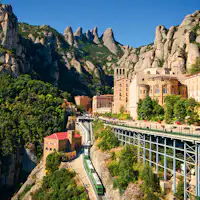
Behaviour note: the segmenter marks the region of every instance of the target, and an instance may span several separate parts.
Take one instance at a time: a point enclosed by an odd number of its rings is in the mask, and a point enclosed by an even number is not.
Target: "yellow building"
[[[200,73],[198,73],[196,74],[187,76],[185,82],[185,83],[187,86],[188,94],[188,98],[192,97],[193,98],[197,101],[200,102]]]

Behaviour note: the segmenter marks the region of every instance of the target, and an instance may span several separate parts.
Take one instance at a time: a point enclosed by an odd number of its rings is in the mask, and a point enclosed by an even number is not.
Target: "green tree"
[[[17,78],[13,78],[5,73],[1,73],[0,76],[0,113],[1,111],[0,120],[0,154],[4,156],[5,155],[9,155],[11,153],[15,153],[17,147],[22,147],[28,143],[33,143],[36,147],[36,152],[39,160],[42,151],[41,146],[44,137],[51,134],[55,131],[63,131],[63,123],[64,119],[65,111],[61,106],[63,102],[61,95],[62,91],[50,84],[42,81],[36,80],[32,80],[29,75],[21,75]]]
[[[194,98],[190,98],[186,100],[186,113],[188,117],[188,121],[187,119],[188,124],[192,124],[197,121],[198,121],[198,114],[199,113],[195,112],[195,108],[198,104],[198,102],[196,102]]]
[[[150,120],[152,118],[153,110],[153,106],[151,98],[148,96],[142,101],[142,102],[140,106],[138,114],[139,118],[139,119],[146,120]]]
[[[57,170],[58,170],[59,167],[61,162],[61,158],[62,158],[61,154],[60,154],[56,152],[53,153],[48,155],[46,159],[46,170],[50,171],[48,172],[53,172]]]
[[[173,123],[174,117],[175,117],[174,114],[174,106],[177,101],[180,100],[180,96],[172,95],[167,95],[165,98],[165,106],[164,104],[165,109],[165,113],[164,118],[166,123]]]
[[[104,151],[109,150],[118,146],[119,146],[119,142],[117,137],[116,137],[112,131],[111,127],[105,127],[107,128],[103,129],[99,135],[100,141],[98,144],[98,147],[102,149]]]
[[[184,122],[186,115],[186,107],[185,103],[186,103],[185,99],[180,99],[175,103],[174,108],[174,117],[175,117],[177,121]]]
[[[147,165],[141,169],[140,174],[140,178],[144,181],[142,187],[143,192],[146,194],[152,194],[156,192],[156,193],[160,193],[161,191],[160,187],[160,183],[159,179],[156,174],[154,174],[151,168]]]
[[[137,180],[138,178],[138,174],[137,170],[134,169],[134,164],[137,163],[137,148],[132,145],[125,145],[120,154],[119,160],[118,171],[118,175],[119,177],[117,179],[118,185],[121,190],[125,190],[128,185],[129,182],[133,182]]]

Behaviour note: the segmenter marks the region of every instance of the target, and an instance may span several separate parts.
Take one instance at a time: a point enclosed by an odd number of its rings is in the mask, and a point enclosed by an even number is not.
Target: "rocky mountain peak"
[[[91,32],[92,32],[94,38],[93,41],[95,44],[100,44],[99,36],[98,35],[98,31],[97,27],[94,27]]]
[[[88,41],[93,41],[94,37],[91,31],[89,30],[87,30],[86,33],[86,37]]]
[[[183,74],[190,70],[192,66],[196,63],[197,59],[200,59],[200,11],[198,10],[191,14],[187,15],[179,26],[173,26],[168,30],[163,26],[157,26],[155,32],[155,38],[154,43],[145,46],[132,49],[126,49],[124,55],[118,62],[121,65],[129,67],[133,66],[134,71],[142,71],[148,68],[152,68],[156,69],[160,73],[165,73],[164,69],[169,68],[173,74]],[[109,34],[112,35],[111,30]]]
[[[72,29],[69,25],[64,31],[64,35],[65,39],[69,44],[69,45],[73,46],[71,45],[74,45],[74,37]]]
[[[104,32],[102,37],[103,43],[112,53],[116,55],[118,51],[117,45],[116,45],[113,32],[112,28],[108,28],[108,30],[107,28],[105,32]]]
[[[74,34],[75,39],[79,39],[82,40],[82,27],[79,27]]]

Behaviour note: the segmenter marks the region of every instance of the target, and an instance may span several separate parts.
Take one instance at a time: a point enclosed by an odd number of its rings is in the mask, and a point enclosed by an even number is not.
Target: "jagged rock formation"
[[[82,27],[79,27],[74,34],[74,36],[78,41],[78,39],[82,40]]]
[[[119,57],[120,56],[116,56],[103,45],[100,40],[97,33],[97,28],[94,28],[92,32],[88,30],[84,35],[80,26],[74,34],[70,25],[65,30],[63,35],[59,33],[54,29],[49,26],[44,25],[40,26],[33,26],[23,23],[18,23],[16,18],[13,13],[11,5],[0,5],[0,40],[1,44],[0,51],[0,71],[6,71],[15,76],[17,76],[22,73],[36,74],[37,78],[50,82],[73,95],[95,95],[97,91],[102,91],[102,93],[110,93],[111,88],[113,85],[113,77],[109,75],[113,73],[113,65],[109,63],[116,63]],[[91,71],[88,67],[85,61],[89,61],[94,67]]]
[[[113,32],[111,28],[109,28],[104,32],[102,37],[103,43],[113,54],[117,55],[118,51],[118,49],[115,41]]]
[[[64,31],[64,35],[65,39],[69,44],[69,45],[73,46],[74,44],[74,37],[72,29],[69,25]]]
[[[95,28],[91,31],[94,37],[93,42],[96,44],[100,44],[99,36],[98,35],[98,31],[97,27],[93,27]]]
[[[82,29],[80,26],[74,34],[72,28],[68,26],[65,30],[63,35],[59,33],[54,29],[46,25],[38,26],[33,26],[23,23],[18,24],[17,19],[13,13],[11,5],[0,5],[0,40],[1,44],[0,53],[0,71],[6,71],[16,77],[21,73],[28,73],[33,74],[37,73],[37,77],[50,82],[69,92],[73,95],[79,94],[95,95],[99,87],[103,94],[111,91],[105,91],[105,86],[113,87],[112,76],[114,68],[118,65],[129,68],[133,71],[142,71],[147,68],[153,68],[168,69],[175,74],[185,73],[194,64],[200,56],[200,11],[197,11],[192,14],[186,16],[180,26],[173,26],[168,30],[163,26],[157,26],[154,43],[138,48],[133,48],[129,46],[123,46],[115,41],[113,32],[111,28],[107,29],[99,39],[96,27],[90,31],[83,33]]]
[[[86,31],[86,36],[87,40],[91,42],[92,40],[93,42],[94,37],[91,31],[89,30]]]
[[[187,15],[183,21],[180,26],[173,26],[168,30],[163,26],[158,26],[156,29],[156,34],[155,38],[154,43],[149,45],[137,48],[127,47],[125,48],[125,52],[122,58],[118,62],[119,65],[131,68],[137,71],[142,71],[147,68],[167,68],[171,70],[175,74],[182,74],[191,68],[191,65],[196,63],[197,58],[200,58],[200,11],[197,11],[190,15]]]

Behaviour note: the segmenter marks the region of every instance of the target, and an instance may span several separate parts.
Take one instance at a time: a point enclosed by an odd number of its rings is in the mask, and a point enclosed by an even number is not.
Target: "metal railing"
[[[159,133],[163,133],[173,135],[188,137],[196,138],[200,139],[200,132],[194,133],[193,129],[183,129],[186,127],[178,127],[174,125],[175,126],[168,127],[170,126],[164,126],[164,124],[162,129],[161,126],[163,125],[157,126],[159,125],[155,125],[154,124],[153,129],[151,124],[139,124],[139,126],[135,126],[121,122],[117,123],[115,123],[104,120],[105,125],[106,124],[110,124],[111,125],[123,127],[132,128],[139,130],[150,131]],[[178,131],[174,131],[174,129],[178,129]],[[189,131],[186,131],[187,130]]]

